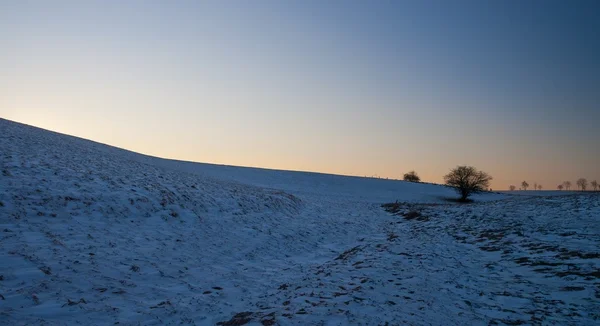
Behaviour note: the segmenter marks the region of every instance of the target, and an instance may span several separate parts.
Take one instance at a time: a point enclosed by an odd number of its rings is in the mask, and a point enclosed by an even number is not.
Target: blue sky
[[[474,165],[494,175],[494,188],[506,188],[525,179],[554,189],[557,183],[582,176],[600,179],[598,145],[600,137],[600,5],[591,1],[111,1],[0,1],[0,116],[22,122],[158,156],[206,162],[359,175],[397,177],[414,168],[427,180],[439,182],[450,167],[460,164]]]

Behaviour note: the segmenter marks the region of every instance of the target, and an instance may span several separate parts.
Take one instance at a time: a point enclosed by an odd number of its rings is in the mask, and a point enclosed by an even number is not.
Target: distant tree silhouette
[[[465,202],[471,194],[485,191],[489,186],[492,177],[483,171],[478,171],[475,167],[469,166],[458,166],[451,170],[444,178],[446,185],[454,187],[460,195],[460,201]]]
[[[538,185],[538,190],[542,191],[540,190],[542,190],[542,185]]]
[[[414,170],[404,174],[403,179],[404,181],[415,182],[420,182],[421,180],[420,178]]]
[[[533,190],[537,190],[538,186],[537,188],[537,182],[534,182],[533,189]]]
[[[521,185],[524,190],[526,191],[529,186],[529,184],[525,181],[523,181]]]
[[[558,190],[562,191],[564,187],[562,184],[560,184],[557,186]]]
[[[590,182],[591,188],[592,186],[593,191],[597,191],[598,187],[598,182],[595,180],[594,180]]]
[[[572,185],[570,181],[565,181],[563,184],[564,186],[567,191],[570,190],[571,186]]]
[[[588,183],[587,179],[583,178],[581,178],[577,180],[577,184],[581,191],[585,191],[587,189]]]
[[[515,191],[516,187],[514,185],[510,185],[509,189],[511,190],[509,191]]]

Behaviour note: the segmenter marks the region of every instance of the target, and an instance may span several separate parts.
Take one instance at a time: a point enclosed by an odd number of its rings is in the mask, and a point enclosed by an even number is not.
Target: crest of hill
[[[43,164],[54,169],[63,178],[73,177],[64,173],[87,171],[90,176],[96,174],[103,182],[95,185],[87,184],[89,190],[93,189],[114,191],[118,188],[136,187],[142,184],[153,184],[163,192],[175,191],[179,193],[179,198],[193,197],[197,199],[201,206],[224,209],[230,205],[227,198],[232,198],[229,193],[235,189],[235,193],[247,195],[251,193],[286,194],[283,198],[289,198],[289,194],[297,196],[325,196],[348,200],[378,203],[394,201],[411,202],[439,203],[456,196],[452,189],[439,185],[423,183],[412,183],[402,181],[308,172],[278,170],[181,161],[150,156],[76,137],[62,134],[6,120],[0,119],[2,150],[5,154],[3,161],[5,165],[13,164],[5,157],[10,153],[20,153],[29,164]],[[474,196],[478,201],[496,200],[506,198],[508,194],[486,193]],[[192,186],[204,189],[201,193],[194,192]],[[131,184],[126,181],[134,178],[138,184]],[[109,180],[113,180],[114,184],[104,184]],[[123,182],[119,183],[113,178],[120,178]],[[169,184],[169,189],[163,189]]]

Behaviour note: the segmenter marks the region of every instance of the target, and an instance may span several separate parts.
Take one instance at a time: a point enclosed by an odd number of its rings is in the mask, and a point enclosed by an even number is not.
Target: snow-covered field
[[[557,190],[529,190],[525,191],[521,190],[518,190],[514,191],[506,191],[502,193],[513,195],[536,196],[541,196],[545,197],[556,196],[577,195],[581,192],[572,190],[568,191],[565,190],[561,191]]]
[[[497,193],[478,195],[474,204],[454,205],[444,199],[455,196],[451,189],[434,185],[310,173],[244,168],[184,162],[154,158],[0,119],[0,324],[160,325],[164,324],[231,325],[349,325],[457,325],[522,324],[591,325],[600,323],[600,201],[594,193],[563,196],[515,196]],[[384,209],[382,203],[399,202]]]

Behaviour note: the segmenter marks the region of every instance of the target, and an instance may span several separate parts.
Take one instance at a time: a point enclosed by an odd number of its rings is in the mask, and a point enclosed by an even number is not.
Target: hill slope
[[[597,227],[598,202],[592,197],[558,198],[560,205],[545,202],[545,198],[522,197],[499,201],[509,195],[489,194],[478,196],[478,202],[495,201],[488,204],[457,206],[446,204],[442,197],[455,196],[450,189],[434,185],[299,172],[234,167],[175,161],[156,158],[0,119],[0,322],[14,324],[164,324],[194,323],[210,325],[224,321],[290,324],[406,323],[459,324],[521,319],[531,310],[550,311],[551,303],[494,294],[513,282],[513,276],[527,268],[513,262],[520,257],[497,257],[495,251],[481,251],[472,238],[495,226],[502,229],[522,219],[518,209],[528,204],[527,219],[553,222],[553,227],[536,240],[554,242],[551,231],[569,228],[576,234],[559,238],[566,251],[583,253],[579,261],[569,263],[590,278],[599,262],[594,251],[598,244],[597,234],[586,235],[583,230]],[[593,280],[562,280],[576,275],[564,275],[550,285],[540,282],[536,273],[524,277],[531,285],[524,290],[545,293],[566,284],[585,289],[567,297],[580,317],[560,315],[558,321],[590,321],[594,316],[582,312],[599,307],[593,300]],[[405,206],[401,209],[422,211],[424,221],[408,221],[381,210],[381,203],[395,201],[437,204]],[[486,266],[493,261],[504,274],[491,284],[486,283]],[[540,233],[537,222],[522,226],[531,235]],[[505,308],[500,301],[510,298],[516,302]],[[559,217],[567,211],[574,217],[568,221]],[[481,216],[508,217],[481,221]],[[548,209],[536,212],[538,205],[550,205]],[[495,312],[496,305],[513,312]],[[514,246],[526,245],[514,239]]]

